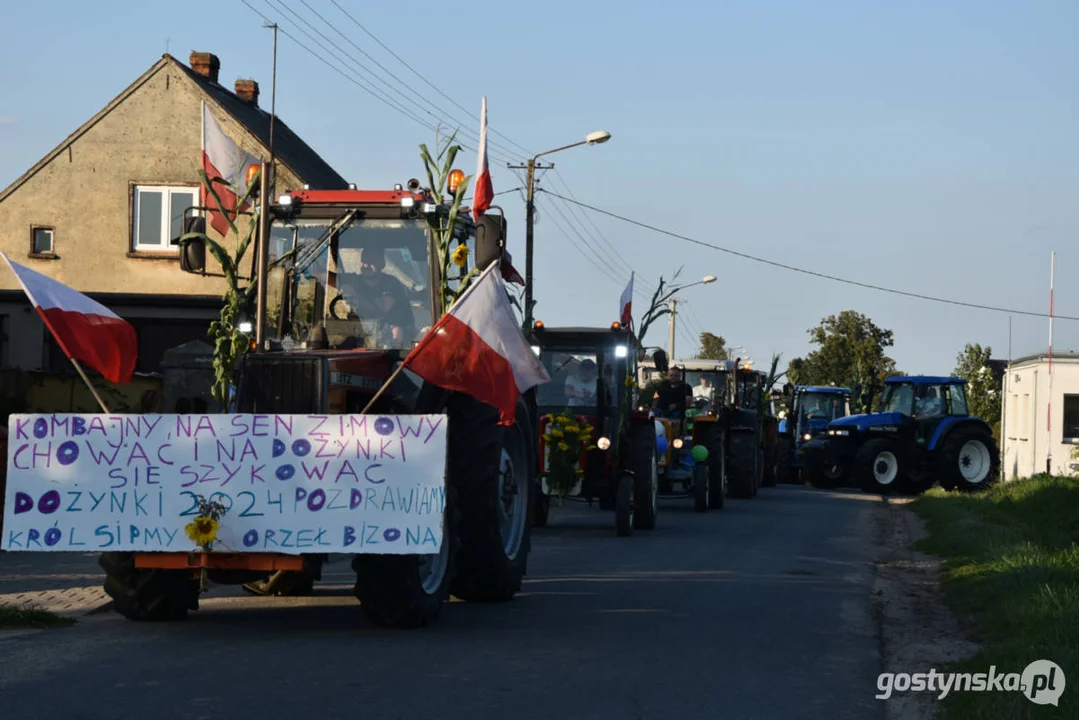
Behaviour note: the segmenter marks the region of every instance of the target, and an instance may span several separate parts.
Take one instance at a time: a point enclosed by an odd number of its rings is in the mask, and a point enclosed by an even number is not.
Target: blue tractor
[[[808,480],[816,486],[833,488],[843,481],[845,474],[841,467],[827,468],[820,473],[803,476],[801,459],[798,452],[803,445],[826,433],[829,422],[850,415],[851,390],[847,388],[824,386],[796,386],[790,389],[790,408],[778,424],[779,437],[776,460],[776,477],[779,482],[800,483]]]
[[[866,492],[885,494],[918,494],[938,483],[946,490],[974,491],[986,488],[998,480],[1000,468],[999,450],[987,422],[969,415],[965,379],[951,377],[901,376],[886,379],[877,412],[840,418],[828,424],[826,434],[807,443],[800,449],[804,474],[817,475],[837,468],[852,477],[856,485]]]

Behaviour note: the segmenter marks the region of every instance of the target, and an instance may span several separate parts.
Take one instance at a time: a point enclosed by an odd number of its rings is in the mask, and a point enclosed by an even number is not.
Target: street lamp
[[[671,291],[669,302],[669,346],[668,350],[671,362],[675,360],[674,350],[675,348],[675,321],[677,298],[673,294],[688,288],[703,284],[708,284],[716,281],[717,277],[713,275],[709,275],[696,282],[690,283],[686,285],[677,287]]]
[[[583,145],[595,145],[607,142],[611,136],[609,132],[600,130],[589,133],[584,140],[540,153],[529,159],[525,167],[527,171],[526,186],[526,247],[525,268],[526,280],[524,318],[524,324],[526,335],[531,329],[533,317],[532,313],[533,297],[533,239],[534,217],[534,187],[536,162],[540,157]],[[509,166],[515,169],[522,169],[521,166]],[[545,170],[554,166],[550,164]]]

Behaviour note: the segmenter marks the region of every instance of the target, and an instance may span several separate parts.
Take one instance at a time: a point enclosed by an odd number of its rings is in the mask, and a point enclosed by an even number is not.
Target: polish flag
[[[631,277],[628,284],[621,295],[620,304],[620,322],[625,327],[629,327],[632,320],[632,300],[634,275],[631,271]]]
[[[201,157],[202,167],[211,181],[224,207],[235,222],[237,207],[238,196],[246,189],[246,169],[253,163],[259,163],[258,159],[243,150],[226,135],[204,101],[202,105],[202,150]],[[229,222],[223,214],[216,210],[217,204],[203,186],[201,193],[201,206],[214,209],[209,211],[209,223],[220,235],[226,235],[229,230]],[[218,178],[228,184],[222,185]]]
[[[515,421],[517,399],[522,393],[551,379],[523,336],[508,299],[498,264],[491,264],[455,303],[450,311],[439,320],[404,360],[402,364],[427,381],[445,389],[464,393],[499,410],[501,425],[511,426]]]
[[[11,261],[4,252],[0,252],[33,305],[67,357],[81,362],[99,372],[111,382],[119,384],[130,383],[138,354],[137,336],[133,327],[107,308],[73,289],[31,269]]]
[[[473,197],[472,212],[474,218],[479,219],[490,206],[494,194],[488,165],[487,152],[487,108],[486,97],[482,98],[481,127],[478,151],[478,163]]]

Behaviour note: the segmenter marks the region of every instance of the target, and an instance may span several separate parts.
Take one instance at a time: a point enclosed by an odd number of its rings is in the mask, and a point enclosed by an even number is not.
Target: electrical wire
[[[745,259],[786,270],[836,282],[887,293],[939,303],[1010,314],[1044,318],[1049,318],[1050,314],[1006,308],[984,304],[961,301],[896,289],[835,276],[789,265],[727,248],[683,235],[614,213],[589,204],[567,198],[542,188],[538,191],[552,195],[590,210],[651,231]],[[1052,314],[1053,319],[1079,321],[1079,317]]]

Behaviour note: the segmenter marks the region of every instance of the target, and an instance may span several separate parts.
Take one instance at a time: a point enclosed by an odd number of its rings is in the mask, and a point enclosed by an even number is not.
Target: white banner
[[[196,517],[200,497],[226,506],[212,550],[238,552],[388,554],[434,554],[441,547],[448,423],[445,415],[254,415],[232,414],[182,415],[26,414],[9,416],[7,483],[1,549],[8,551],[101,551],[186,552],[198,549],[184,529]]]

